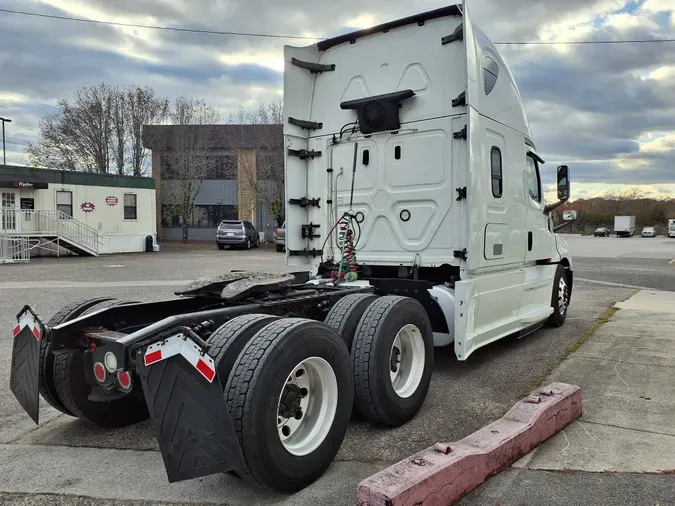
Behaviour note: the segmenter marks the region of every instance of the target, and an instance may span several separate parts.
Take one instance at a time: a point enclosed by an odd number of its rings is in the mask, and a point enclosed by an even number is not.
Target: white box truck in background
[[[667,232],[667,236],[670,238],[675,238],[675,219],[669,219],[668,221]]]
[[[619,237],[631,237],[635,234],[636,218],[635,216],[615,216],[614,230],[618,238]]]

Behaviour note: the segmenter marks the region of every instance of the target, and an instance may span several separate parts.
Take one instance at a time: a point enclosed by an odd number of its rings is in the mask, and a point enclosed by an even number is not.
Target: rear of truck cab
[[[442,342],[454,342],[457,357],[463,361],[477,348],[545,321],[551,314],[553,283],[566,246],[557,241],[546,214],[541,172],[543,161],[537,153],[516,81],[494,45],[471,21],[464,3],[308,47],[285,47],[285,91],[286,201],[304,198],[322,203],[315,206],[287,206],[286,250],[288,264],[318,273],[327,260],[342,259],[346,227],[356,231],[355,258],[362,270],[374,277],[412,277],[414,272],[450,286],[449,304],[458,301],[466,310],[445,311],[449,333]],[[337,222],[347,214],[349,224]]]

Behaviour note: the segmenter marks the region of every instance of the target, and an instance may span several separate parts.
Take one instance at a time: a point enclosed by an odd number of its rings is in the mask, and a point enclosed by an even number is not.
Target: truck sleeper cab
[[[70,304],[45,323],[29,305],[17,315],[9,387],[31,419],[39,423],[39,396],[60,412],[99,426],[120,427],[149,418],[154,424],[168,478],[171,482],[228,472],[280,492],[293,493],[311,484],[327,470],[341,446],[353,408],[373,423],[396,428],[414,417],[424,402],[431,382],[435,347],[452,345],[459,360],[466,360],[478,348],[509,335],[524,335],[546,325],[563,325],[572,292],[572,263],[566,243],[554,233],[551,211],[570,197],[569,167],[557,168],[558,204],[544,205],[541,166],[515,81],[493,45],[472,23],[465,4],[420,14],[302,48],[285,47],[286,259],[294,274],[233,272],[197,281],[177,292],[178,298],[157,302],[128,302],[104,298]]]
[[[344,258],[345,229],[353,230],[358,278],[397,278],[401,282],[425,280],[435,285],[429,295],[440,305],[445,319],[438,318],[434,329],[438,346],[453,343],[458,360],[466,360],[476,349],[507,335],[525,331],[567,308],[572,282],[572,264],[567,243],[554,233],[550,217],[553,206],[546,207],[541,173],[544,162],[537,153],[518,88],[506,63],[484,33],[474,26],[466,11],[456,5],[428,13],[422,22],[414,18],[301,48],[285,48],[286,202],[304,198],[321,206],[288,206],[286,238],[287,262],[297,268],[308,268],[318,275]],[[558,168],[559,201],[569,198],[568,167]],[[559,307],[551,307],[552,293],[560,290]]]

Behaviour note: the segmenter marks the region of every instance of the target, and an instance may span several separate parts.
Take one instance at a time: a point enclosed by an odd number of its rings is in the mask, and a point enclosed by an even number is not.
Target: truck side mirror
[[[549,216],[551,212],[569,200],[571,192],[571,186],[569,176],[569,169],[567,165],[562,165],[557,168],[557,190],[558,202],[545,206],[544,213]]]
[[[567,165],[562,165],[557,168],[557,193],[559,201],[566,202],[570,198],[571,188],[569,177],[569,169]]]

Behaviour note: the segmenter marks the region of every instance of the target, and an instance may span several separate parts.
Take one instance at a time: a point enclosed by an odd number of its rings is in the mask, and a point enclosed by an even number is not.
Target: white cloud
[[[667,153],[675,151],[675,132],[671,132],[657,137],[652,140],[647,141],[640,144],[640,151],[644,153]]]
[[[21,94],[12,92],[6,92],[0,91],[0,103],[7,105],[5,106],[10,106],[15,104],[30,103],[30,97],[26,95]]]
[[[218,60],[227,65],[233,66],[245,64],[250,64],[259,65],[276,71],[282,73],[284,69],[284,65],[283,54],[276,52],[262,52],[249,51],[245,52],[222,53],[218,54]]]
[[[647,79],[666,80],[672,80],[675,76],[675,65],[666,65],[662,66],[651,72],[646,76]]]
[[[642,5],[640,9],[641,12],[651,13],[668,12],[673,12],[674,8],[672,0],[646,0]]]

